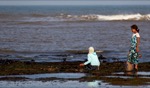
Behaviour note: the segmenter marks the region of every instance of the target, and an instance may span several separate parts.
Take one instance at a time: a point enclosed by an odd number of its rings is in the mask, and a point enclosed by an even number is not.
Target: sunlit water
[[[103,80],[84,81],[80,78],[87,76],[88,78],[88,74],[82,73],[50,73],[48,74],[41,74],[25,75],[12,75],[4,76],[0,76],[0,78],[5,78],[5,77],[9,78],[14,77],[12,78],[22,77],[22,79],[18,80],[1,80],[0,83],[0,88],[97,88],[101,87],[106,88],[136,88],[136,87],[141,88],[149,88],[149,86],[147,85],[133,86],[113,85],[109,84],[111,83],[103,82]],[[132,76],[107,76],[105,77],[112,78],[117,78],[130,79],[135,78]],[[150,72],[140,72],[136,73],[139,75],[143,75],[143,76],[147,75],[148,77],[149,73]],[[125,74],[121,72],[117,73],[113,73],[116,74]]]

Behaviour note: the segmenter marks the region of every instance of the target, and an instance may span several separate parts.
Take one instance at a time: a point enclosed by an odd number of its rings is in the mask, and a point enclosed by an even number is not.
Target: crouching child
[[[84,66],[86,70],[91,70],[89,71],[94,70],[99,70],[100,62],[96,53],[95,51],[94,53],[94,48],[93,47],[89,47],[89,52],[87,56],[87,61],[85,63],[81,63],[80,65],[81,67]]]

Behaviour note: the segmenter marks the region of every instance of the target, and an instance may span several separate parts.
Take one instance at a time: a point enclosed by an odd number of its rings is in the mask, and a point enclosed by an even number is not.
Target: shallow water
[[[11,81],[7,82],[8,81],[0,81],[0,85],[2,85],[0,88],[5,88],[3,87],[8,88],[23,88],[21,87],[26,88],[97,88],[101,87],[105,88],[108,87],[119,88],[121,87],[114,86],[114,87],[110,85],[105,84],[107,83],[102,83],[101,81],[87,82],[71,81],[66,81],[62,82],[64,81],[54,80],[56,81],[49,81],[45,82],[37,81],[19,81],[15,82]]]
[[[132,72],[137,74],[135,75],[144,75],[147,76],[145,75],[150,76],[150,72],[134,72]],[[115,74],[126,74],[123,72],[119,72],[117,73],[112,73]]]
[[[88,76],[87,74],[83,73],[50,73],[48,74],[41,74],[25,75],[12,75],[4,76],[0,76],[0,78],[5,78],[5,77],[9,78],[13,77],[13,79],[19,77],[23,78],[19,80],[1,80],[0,83],[0,88],[101,88],[99,87],[106,88],[136,88],[136,87],[141,88],[149,88],[149,85],[141,85],[135,86],[137,85],[131,86],[119,85],[113,85],[109,82],[108,84],[107,81],[99,80],[88,81],[84,80],[83,82],[82,77]],[[127,76],[107,76],[105,77],[112,78],[116,78],[131,79],[135,77],[131,76],[133,77]],[[149,75],[149,73],[146,74],[146,72],[139,72],[140,75]],[[124,74],[121,72],[117,73],[113,73],[116,74]]]
[[[5,27],[3,24],[1,25],[0,40],[0,49],[5,51],[9,50],[21,52],[31,52],[31,54],[27,54],[32,56],[32,52],[34,52],[38,54],[38,52],[45,52],[50,54],[54,52],[63,53],[67,50],[87,50],[89,46],[93,46],[96,50],[100,50],[104,51],[103,55],[108,58],[117,58],[120,60],[126,60],[128,49],[129,51],[130,43],[130,38],[132,34],[131,33],[129,29],[130,25],[136,23],[139,25],[141,25],[141,29],[143,29],[140,33],[142,37],[141,38],[141,46],[140,44],[141,50],[140,54],[141,53],[143,57],[139,59],[140,61],[138,62],[146,62],[150,61],[149,56],[149,51],[148,49],[150,48],[149,43],[149,30],[150,26],[149,22],[145,21],[146,22],[134,22],[116,21],[114,22],[67,22],[59,23],[63,26],[57,27],[53,27],[50,25],[46,24],[43,29],[39,27],[41,26],[32,25],[31,24],[29,28],[25,28],[29,26],[30,25],[20,25],[13,27],[9,27],[10,25],[14,26],[14,24],[5,24]],[[57,59],[57,57],[51,56],[45,57],[47,56],[40,56],[39,58],[40,53],[36,59],[40,60],[41,57],[41,61],[45,61]],[[82,55],[84,56],[83,58],[81,55],[76,58],[72,58],[72,60],[77,60],[81,59],[82,60],[86,58],[86,55]],[[15,54],[13,58],[13,56],[10,56],[10,58],[21,59],[20,57],[15,57]],[[114,25],[110,30],[109,25]],[[17,56],[25,57],[23,56],[25,55],[21,54]],[[30,58],[34,58],[36,57],[30,56],[28,57]],[[60,26],[57,23],[53,25]],[[44,53],[41,55],[45,55]],[[17,27],[19,26],[20,28]]]
[[[29,54],[25,56],[21,54],[17,56],[13,55],[8,58],[17,59],[22,59],[21,56],[25,60],[31,58],[36,59],[40,62],[47,61],[62,61],[57,58],[63,58],[64,57],[46,56],[39,56],[42,55],[37,52],[41,52],[45,55],[43,52],[51,54],[53,52],[58,52],[63,53],[67,50],[87,50],[89,46],[93,46],[96,50],[100,50],[104,51],[103,55],[108,58],[117,58],[120,60],[126,61],[127,53],[130,47],[130,39],[132,34],[129,27],[133,24],[137,24],[141,30],[140,29],[141,41],[140,47],[142,56],[144,56],[140,60],[140,62],[146,62],[150,61],[149,56],[150,58],[149,52],[150,46],[149,42],[150,40],[149,36],[150,32],[149,30],[150,26],[149,17],[150,12],[149,10],[149,6],[68,6],[70,7],[64,6],[8,6],[1,6],[0,9],[0,51],[6,51],[29,52],[39,54],[34,57],[34,54]],[[82,61],[86,58],[86,54],[75,57],[70,59],[76,61],[81,59]],[[93,20],[93,17],[96,17],[101,18],[101,17],[106,19],[102,20],[97,20],[97,18]],[[121,19],[117,20],[106,20],[112,18],[114,19],[120,17],[121,15]],[[128,18],[127,20],[123,20],[124,16]],[[146,19],[140,19],[146,16]],[[59,60],[53,60],[57,59]]]
[[[91,82],[87,82],[73,81],[69,80],[71,81],[63,81],[55,80],[53,81],[48,81],[44,82],[40,81],[0,81],[0,86],[1,84],[0,88],[101,88],[99,87],[106,88],[132,88],[130,87],[134,88],[138,88],[136,87],[141,88],[150,88],[150,87],[145,85],[141,86],[120,86],[110,85],[107,83],[101,82],[103,81],[96,80]]]
[[[48,74],[40,74],[26,75],[12,75],[4,76],[0,76],[0,78],[7,77],[23,77],[31,79],[45,78],[54,78],[52,77],[57,78],[68,79],[69,78],[76,79],[86,76],[84,73],[50,73]]]
[[[0,54],[1,59],[9,59],[14,60],[27,61],[42,62],[56,62],[71,61],[84,61],[86,59],[87,55],[85,54],[77,54],[66,52],[47,52],[43,53],[31,52],[25,53],[27,52],[23,53],[19,53],[15,52],[13,53],[4,53]]]
[[[126,79],[130,78],[131,79],[135,77],[142,78],[150,78],[150,72],[125,72],[127,73],[121,72],[117,72],[119,73],[113,73],[112,76],[107,76],[105,77],[116,78],[121,78]]]

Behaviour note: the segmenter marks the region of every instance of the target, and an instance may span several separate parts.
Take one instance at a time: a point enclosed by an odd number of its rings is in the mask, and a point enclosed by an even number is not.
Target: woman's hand
[[[142,58],[142,55],[140,53],[138,57],[141,58]]]
[[[136,52],[139,52],[139,48],[137,46],[136,48]]]
[[[82,64],[78,65],[82,67],[83,66],[84,66],[83,62]]]

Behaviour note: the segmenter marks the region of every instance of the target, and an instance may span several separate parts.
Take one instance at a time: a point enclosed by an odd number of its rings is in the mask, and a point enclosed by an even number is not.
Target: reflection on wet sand
[[[138,74],[137,73],[139,72],[135,71],[128,71],[124,72],[125,75],[132,76],[137,76]]]
[[[87,84],[89,88],[97,88],[101,86],[102,88],[102,86],[106,86],[107,84],[108,83],[104,83],[101,81],[95,80],[97,81],[88,82]]]

